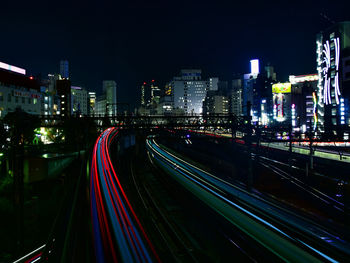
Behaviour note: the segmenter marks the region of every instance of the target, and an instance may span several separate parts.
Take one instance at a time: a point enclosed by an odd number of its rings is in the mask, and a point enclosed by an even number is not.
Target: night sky
[[[247,1],[93,1],[75,2],[57,1],[27,1],[22,3],[18,1],[2,1],[0,9],[1,34],[0,49],[0,61],[25,68],[31,74],[44,76],[50,73],[59,72],[59,59],[69,59],[72,83],[100,93],[103,79],[112,79],[118,82],[118,102],[138,103],[139,99],[139,85],[144,81],[156,79],[161,86],[179,72],[180,68],[201,68],[205,76],[217,76],[225,80],[231,80],[234,73],[249,73],[249,59],[258,58],[264,63],[271,63],[277,72],[279,81],[287,80],[289,74],[304,74],[316,72],[315,65],[315,34],[332,24],[319,14],[323,13],[336,22],[350,20],[350,1]]]

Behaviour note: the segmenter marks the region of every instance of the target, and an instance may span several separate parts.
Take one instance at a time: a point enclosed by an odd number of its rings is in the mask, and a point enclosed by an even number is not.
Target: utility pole
[[[12,167],[14,182],[14,200],[16,220],[16,255],[21,255],[23,248],[23,231],[24,227],[23,216],[24,216],[23,212],[24,208],[23,209],[24,203],[24,195],[23,190],[24,192],[23,171],[23,153],[24,155],[23,143],[20,143],[20,135],[17,127],[15,127],[14,135],[14,141],[12,145]]]
[[[248,101],[247,104],[247,133],[246,140],[248,155],[248,171],[247,186],[250,191],[252,189],[253,181],[253,171],[252,152],[252,131],[251,122],[252,118],[251,113],[251,106],[252,106],[250,101]]]
[[[288,159],[289,163],[289,167],[291,168],[292,164],[292,125],[293,124],[289,123],[289,161]]]
[[[310,170],[313,170],[313,146],[312,148],[313,140],[313,134],[311,130],[310,132],[310,136],[309,140],[310,142],[309,146],[310,146],[309,150],[310,158]]]

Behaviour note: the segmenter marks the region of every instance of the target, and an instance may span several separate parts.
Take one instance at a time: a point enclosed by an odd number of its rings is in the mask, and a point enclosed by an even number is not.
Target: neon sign
[[[18,67],[14,66],[1,62],[0,63],[0,68],[14,72],[19,73],[24,75],[26,74],[26,70]]]
[[[324,57],[323,58],[323,65],[324,63],[322,70],[324,82],[323,85],[323,91],[324,103],[327,105],[332,103],[331,96],[331,72],[330,74],[331,66],[330,42],[327,40],[325,44],[323,45],[323,49],[322,53]],[[339,38],[335,38],[337,39],[333,39],[334,43],[335,51],[335,67],[334,88],[334,92],[335,96],[336,104],[339,104],[339,96],[341,95],[339,87],[339,63],[340,51]]]
[[[250,60],[251,68],[251,74],[259,74],[259,60],[257,59],[252,59],[254,60]]]
[[[317,124],[318,119],[317,118],[316,108],[317,104],[317,100],[316,93],[314,92],[312,93],[313,99],[313,118],[314,116],[313,130],[316,130]]]

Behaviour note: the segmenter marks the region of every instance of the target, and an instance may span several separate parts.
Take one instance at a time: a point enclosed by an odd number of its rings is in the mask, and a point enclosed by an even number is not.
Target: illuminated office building
[[[96,112],[96,92],[88,92],[88,115],[90,116],[94,116]]]
[[[40,91],[40,85],[34,78],[30,76],[26,76],[26,70],[15,66],[10,65],[6,63],[0,62],[0,118],[2,118],[8,114],[6,113],[13,112],[18,108],[28,113],[37,115],[41,114],[43,105],[42,101],[43,97]]]
[[[88,102],[88,92],[84,88],[76,86],[71,86],[72,104],[72,114],[86,116],[88,115],[88,107],[89,109]]]
[[[205,99],[203,103],[203,114],[206,115],[221,114],[225,115],[229,113],[229,102],[228,97],[221,93],[222,92],[214,91],[208,91]]]
[[[116,82],[112,80],[106,80],[104,81],[103,82],[103,93],[102,95],[97,97],[95,101],[95,115],[100,115],[115,116],[117,113],[117,105]]]
[[[72,112],[72,101],[71,86],[71,81],[66,79],[56,80],[57,95],[59,96],[60,104],[59,111],[61,116],[63,117],[67,117],[71,116]]]
[[[157,104],[155,105],[159,104],[161,95],[162,95],[161,93],[161,89],[155,84],[155,80],[153,80],[152,79],[150,88],[151,96],[150,103],[153,104]]]
[[[350,22],[341,22],[335,24],[318,34],[316,40],[317,69],[319,78],[317,88],[317,114],[318,118],[317,129],[321,134],[325,134],[329,136],[341,136],[348,127],[350,123],[349,114],[350,84]]]
[[[106,102],[106,112],[108,116],[113,116],[117,115],[117,91],[116,82],[112,80],[107,80],[103,81],[103,91],[105,96]]]
[[[232,81],[232,88],[230,92],[229,93],[230,113],[234,114],[236,116],[242,116],[242,88],[243,90],[242,80],[241,78],[237,78],[233,80]]]
[[[208,90],[218,90],[218,78],[210,78],[207,80],[202,80],[201,70],[197,69],[183,69],[179,77],[174,77],[172,81],[168,84],[173,89],[171,94],[173,103],[174,110],[178,110],[182,111],[186,114],[202,114],[203,108],[203,102],[206,96]]]
[[[251,72],[243,75],[243,85],[241,98],[242,110],[242,115],[246,116],[250,115],[252,118],[252,124],[268,125],[271,120],[272,122],[272,96],[271,85],[276,82],[276,74],[272,66],[266,66],[261,73],[260,68],[259,59],[254,59],[250,61],[250,66]],[[248,102],[251,102],[251,107],[250,112],[248,112]],[[237,97],[239,94],[239,88],[236,93]]]

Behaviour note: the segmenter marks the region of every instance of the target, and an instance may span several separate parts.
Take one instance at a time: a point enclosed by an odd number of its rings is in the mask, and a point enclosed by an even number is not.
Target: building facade
[[[298,115],[296,118],[296,122],[295,129],[303,133],[317,130],[316,129],[317,121],[317,98],[316,93],[318,81],[318,74],[309,74],[307,75],[303,75],[295,76],[293,75],[289,76],[289,81],[292,86],[292,90],[298,89],[297,90],[301,89],[302,99],[301,103],[298,105],[296,105]]]
[[[232,88],[229,93],[230,103],[230,113],[231,113],[237,116],[242,116],[243,112],[242,111],[242,95],[243,89],[242,80],[241,78],[237,78],[232,80]]]
[[[72,114],[77,115],[87,116],[88,115],[89,103],[88,95],[88,91],[81,87],[75,86],[71,86],[72,104]]]
[[[30,76],[26,76],[26,70],[21,68],[4,63],[0,61],[0,118],[2,118],[10,112],[14,112],[17,107],[28,113],[33,114],[39,115],[42,111],[43,99],[42,95],[40,91],[40,85],[34,78]]]
[[[96,92],[88,92],[88,115],[90,116],[94,116],[96,111]]]
[[[117,89],[116,82],[112,80],[106,80],[104,81],[103,82],[103,91],[105,96],[106,104],[106,110],[105,110],[108,116],[113,116],[117,115]]]
[[[218,90],[218,78],[210,78],[207,80],[202,80],[201,70],[195,69],[185,69],[181,71],[180,76],[174,77],[172,81],[168,85],[168,87],[171,87],[172,93],[172,98],[174,110],[177,109],[182,110],[186,114],[202,114],[203,108],[203,102],[206,96],[208,90]]]
[[[59,114],[63,117],[67,117],[71,116],[72,112],[72,100],[71,87],[71,83],[69,80],[65,79],[60,79],[62,80],[57,80],[56,83],[57,94],[59,97],[60,102],[59,109]]]
[[[211,115],[220,114],[227,115],[229,112],[229,102],[228,97],[224,95],[217,91],[208,91],[205,99],[203,103],[203,114],[206,115]]]
[[[317,126],[318,133],[330,136],[349,136],[343,133],[348,129],[350,122],[349,110],[350,90],[350,22],[341,22],[333,25],[316,36],[316,50],[318,79],[317,92],[317,115],[318,119]]]

